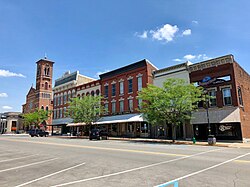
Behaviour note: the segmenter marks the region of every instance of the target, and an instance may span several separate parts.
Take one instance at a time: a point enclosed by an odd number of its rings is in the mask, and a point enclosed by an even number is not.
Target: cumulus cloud
[[[187,60],[191,60],[197,57],[195,55],[187,54],[189,55],[185,55],[183,58]]]
[[[165,24],[163,27],[156,30],[150,30],[151,35],[152,33],[152,38],[158,40],[168,42],[172,41],[175,36],[175,35],[179,30],[179,28],[175,25],[173,26],[169,24]]]
[[[11,110],[13,108],[10,106],[3,106],[2,109],[7,110]]]
[[[187,61],[203,61],[211,59],[211,58],[206,55],[207,54],[203,54],[193,55],[189,54],[184,56],[183,57],[182,59],[176,58],[178,59],[174,59],[172,60],[176,62]]]
[[[193,20],[192,23],[197,24],[199,24],[199,22],[195,20]]]
[[[183,31],[182,35],[185,36],[191,35],[191,29],[186,29],[188,30]]]
[[[176,36],[178,37],[182,36],[186,36],[191,35],[191,29],[187,29],[182,32],[182,34],[177,34],[179,31],[179,29],[177,25],[166,24],[162,26],[162,27],[150,30],[146,30],[141,33],[136,32],[135,35],[136,36],[142,39],[149,39],[149,38],[154,40],[161,41],[165,42],[166,43],[170,42],[174,40]]]
[[[140,38],[144,39],[148,38],[148,31],[144,31],[142,34],[136,33],[134,34]]]
[[[4,70],[0,69],[0,77],[25,77],[25,76],[19,73],[10,72],[9,70]]]
[[[5,93],[0,93],[0,97],[7,97],[9,96]]]

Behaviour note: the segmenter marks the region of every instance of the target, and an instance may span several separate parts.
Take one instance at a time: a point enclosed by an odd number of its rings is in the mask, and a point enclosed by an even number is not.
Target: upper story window
[[[142,77],[141,76],[137,78],[138,84],[138,91],[141,91],[142,89]]]
[[[67,94],[68,93],[64,92],[64,97],[63,95],[64,99],[62,100],[64,100],[64,104],[68,103],[67,102]]]
[[[217,106],[216,91],[214,88],[213,90],[209,90],[208,93],[210,97],[210,104],[209,102],[210,107],[214,107]]]
[[[108,85],[104,86],[104,97],[107,98],[108,96]]]
[[[43,107],[42,105],[41,110],[44,110],[44,106]]]
[[[115,96],[116,94],[116,84],[112,84],[112,96]]]
[[[49,76],[50,74],[50,69],[48,65],[46,65],[44,69],[44,74],[45,76]]]
[[[46,108],[47,113],[49,109],[47,105]]]
[[[231,91],[230,87],[227,87],[222,89],[223,99],[224,105],[232,105],[232,102]]]
[[[138,109],[141,109],[142,107],[142,99],[138,99]]]
[[[72,98],[75,98],[76,96],[75,90],[72,90]]]
[[[108,103],[105,103],[104,105],[104,109],[105,111],[103,112],[107,113],[109,112],[108,109]]]
[[[241,88],[239,86],[238,88],[238,97],[239,103],[242,107],[243,105],[243,101]]]
[[[98,88],[96,91],[96,95],[99,96],[100,92],[100,90]]]
[[[124,93],[124,82],[122,81],[123,82],[119,82],[120,91],[120,95],[123,95]]]
[[[95,94],[95,92],[93,91],[91,91],[91,96],[94,96]]]
[[[112,113],[115,113],[116,111],[116,102],[112,102]]]
[[[132,93],[133,89],[132,90],[133,86],[133,81],[134,80],[130,79],[128,81],[128,93]]]
[[[71,95],[71,91],[69,89],[68,94],[68,101],[70,101]]]
[[[48,84],[49,83],[45,82],[45,90],[48,90]]]
[[[120,112],[123,112],[124,110],[124,101],[122,100],[120,101],[119,102],[120,108]]]
[[[128,105],[129,111],[133,111],[133,99],[129,99],[128,101]]]

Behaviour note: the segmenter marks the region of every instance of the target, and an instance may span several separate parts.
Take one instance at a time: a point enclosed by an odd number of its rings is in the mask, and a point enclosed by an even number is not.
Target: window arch
[[[44,110],[44,106],[41,106],[41,110]]]
[[[48,111],[49,110],[47,105],[46,107],[46,111]]]
[[[87,92],[86,95],[87,96],[91,93]]]
[[[83,92],[81,96],[83,97],[81,98],[83,98],[85,94]]]
[[[95,92],[93,91],[91,91],[91,96],[94,96],[95,94]]]
[[[45,82],[45,90],[48,90],[48,82]]]

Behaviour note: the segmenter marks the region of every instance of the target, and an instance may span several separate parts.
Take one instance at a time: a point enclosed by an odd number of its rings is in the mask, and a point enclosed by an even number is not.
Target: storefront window
[[[141,126],[141,133],[148,133],[148,124],[146,123],[142,123]]]

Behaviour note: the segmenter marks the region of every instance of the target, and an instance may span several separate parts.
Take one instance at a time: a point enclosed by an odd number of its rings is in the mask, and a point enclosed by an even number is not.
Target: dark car
[[[40,136],[41,137],[45,136],[45,137],[49,135],[49,133],[43,130],[39,129],[33,129],[29,131],[29,135],[32,137],[36,136],[36,137]]]
[[[90,132],[89,136],[89,140],[95,139],[99,140],[103,139],[107,140],[108,138],[108,134],[105,130],[97,129],[92,129]]]

